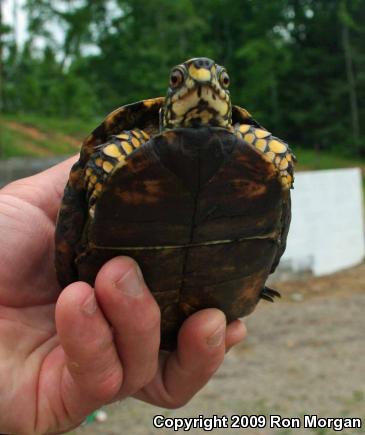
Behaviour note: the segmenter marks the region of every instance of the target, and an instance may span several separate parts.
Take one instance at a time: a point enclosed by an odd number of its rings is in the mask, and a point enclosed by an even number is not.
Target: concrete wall
[[[53,157],[51,158],[13,158],[5,160],[0,160],[0,187],[14,180],[35,174],[49,167],[58,163],[67,157]]]
[[[361,171],[357,168],[351,169],[328,170],[297,173],[295,181],[295,188],[292,192],[292,208],[293,218],[288,240],[287,249],[282,259],[278,272],[281,276],[287,272],[304,273],[308,272],[318,276],[331,273],[357,264],[365,258],[365,245],[363,199]]]

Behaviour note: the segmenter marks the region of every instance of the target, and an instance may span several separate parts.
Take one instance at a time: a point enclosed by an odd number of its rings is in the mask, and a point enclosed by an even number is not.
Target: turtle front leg
[[[296,158],[287,144],[264,129],[260,129],[248,124],[237,124],[234,128],[234,132],[236,136],[253,146],[263,153],[263,157],[268,161],[273,163],[278,170],[281,184],[285,190],[292,188],[294,179],[293,170],[294,163],[296,162]]]
[[[150,139],[149,135],[144,131],[139,129],[125,130],[118,134],[110,137],[108,141],[98,146],[95,151],[91,156],[85,168],[84,181],[85,179],[85,188],[87,192],[89,207],[89,213],[92,218],[94,214],[95,203],[102,190],[103,185],[106,179],[113,173],[115,169],[125,165],[126,163],[125,159],[130,154],[145,143]]]

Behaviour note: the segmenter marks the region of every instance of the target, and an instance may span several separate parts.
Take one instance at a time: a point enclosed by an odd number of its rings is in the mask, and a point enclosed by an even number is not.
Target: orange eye
[[[184,75],[183,74],[179,69],[176,69],[172,71],[170,77],[170,87],[172,88],[176,88],[181,85],[184,79]]]
[[[220,82],[223,88],[228,88],[230,84],[230,79],[228,73],[225,71],[223,71],[220,76]]]

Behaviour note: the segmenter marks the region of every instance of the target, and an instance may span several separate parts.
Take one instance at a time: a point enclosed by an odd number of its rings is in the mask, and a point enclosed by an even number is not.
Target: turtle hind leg
[[[275,290],[265,286],[262,290],[260,296],[260,298],[264,299],[270,302],[274,302],[274,298],[277,297],[279,297],[280,299],[281,296],[279,292]]]

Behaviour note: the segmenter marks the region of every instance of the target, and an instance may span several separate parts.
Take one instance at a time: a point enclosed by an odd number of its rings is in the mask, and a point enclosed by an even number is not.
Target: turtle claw
[[[279,297],[280,299],[281,296],[279,292],[275,290],[265,286],[262,290],[260,296],[261,298],[266,300],[270,302],[274,302],[274,298],[277,297]]]

